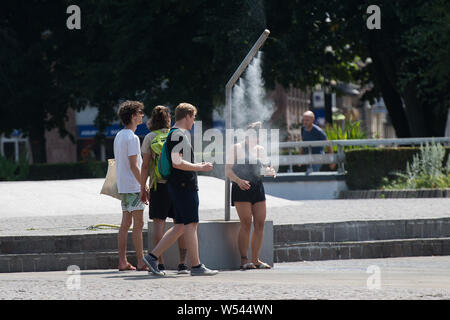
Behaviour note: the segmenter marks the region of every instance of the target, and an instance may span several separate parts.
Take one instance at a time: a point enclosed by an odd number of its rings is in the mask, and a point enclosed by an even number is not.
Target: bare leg
[[[252,207],[252,211],[254,220],[254,229],[251,242],[252,252],[252,262],[255,264],[260,264],[259,255],[261,250],[264,234],[264,225],[266,217],[266,201],[256,202]]]
[[[184,239],[188,253],[191,266],[196,266],[200,264],[200,262],[198,250],[198,240],[197,231],[198,223],[191,223],[189,224],[184,226],[185,230],[184,235]]]
[[[143,236],[142,234],[144,222],[143,215],[143,210],[137,210],[132,212],[133,218],[133,241],[136,253],[137,261],[137,268],[139,269],[146,268],[146,264],[143,261]]]
[[[187,252],[186,243],[184,237],[185,237],[183,233],[178,239],[179,255],[179,264],[187,264]]]
[[[176,224],[167,231],[162,238],[151,252],[155,257],[160,257],[163,253],[166,250],[183,234],[184,230],[184,225],[182,224]]]
[[[153,218],[153,240],[154,246],[156,246],[162,238],[164,234],[165,222],[165,220],[155,218],[154,220]],[[160,264],[164,264],[164,259],[162,254],[158,259],[158,263]]]
[[[126,254],[127,243],[128,231],[132,223],[132,215],[131,213],[127,211],[123,211],[123,213],[121,225],[118,234],[118,245],[119,259],[119,263],[118,268],[121,269],[126,269],[128,265]]]
[[[252,208],[250,202],[235,202],[235,206],[240,220],[240,226],[238,238],[238,243],[239,249],[241,256],[241,266],[249,262],[248,256],[248,251],[250,234],[252,219]]]

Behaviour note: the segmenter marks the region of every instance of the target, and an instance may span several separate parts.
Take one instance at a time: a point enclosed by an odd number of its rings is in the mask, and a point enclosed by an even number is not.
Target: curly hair
[[[153,131],[166,128],[170,128],[171,125],[169,109],[168,108],[164,106],[158,105],[153,110],[150,118],[147,123],[147,126],[150,131]]]
[[[131,123],[132,116],[138,112],[142,111],[143,113],[144,108],[144,104],[141,102],[137,101],[133,101],[127,100],[120,104],[117,114],[122,124],[126,126]]]

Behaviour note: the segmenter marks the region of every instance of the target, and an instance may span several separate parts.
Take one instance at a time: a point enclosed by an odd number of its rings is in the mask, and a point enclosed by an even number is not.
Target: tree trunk
[[[406,138],[411,137],[410,129],[408,123],[406,115],[401,98],[401,97],[395,88],[391,85],[383,71],[374,58],[373,59],[374,67],[373,65],[374,74],[381,92],[387,109],[397,136],[399,138]]]
[[[46,148],[45,129],[42,127],[37,128],[35,127],[30,131],[29,138],[31,150],[32,155],[33,163],[46,163]]]
[[[407,115],[404,108],[400,94],[396,87],[396,69],[395,63],[385,50],[377,45],[377,38],[373,37],[368,44],[369,52],[372,59],[371,71],[374,76],[375,81],[381,92],[387,109],[397,136],[399,138],[407,138],[411,136],[410,128],[408,124]]]
[[[429,129],[427,124],[430,120],[430,117],[426,116],[424,111],[424,107],[419,99],[418,99],[416,94],[417,86],[410,82],[406,87],[403,95],[405,103],[408,116],[408,122],[412,138],[413,137],[428,137],[432,136],[432,132],[427,129]]]

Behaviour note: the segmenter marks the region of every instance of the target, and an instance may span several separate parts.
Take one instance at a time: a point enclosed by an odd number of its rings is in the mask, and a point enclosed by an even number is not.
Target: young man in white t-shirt
[[[134,134],[138,125],[142,123],[144,106],[141,102],[135,101],[125,101],[119,107],[118,112],[118,116],[125,128],[119,131],[114,140],[114,155],[116,163],[116,171],[118,191],[121,197],[121,202],[123,214],[121,226],[118,235],[119,266],[118,267],[119,271],[130,270],[136,270],[127,260],[126,254],[128,231],[133,222],[133,241],[137,257],[137,270],[140,271],[149,271],[143,260],[143,245],[142,232],[144,224],[143,213],[145,205],[140,199],[140,180],[142,161],[139,138]]]

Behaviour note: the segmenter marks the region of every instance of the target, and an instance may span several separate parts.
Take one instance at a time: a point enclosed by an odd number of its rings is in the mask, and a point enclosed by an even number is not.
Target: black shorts
[[[168,183],[168,187],[174,210],[174,218],[175,224],[182,224],[186,225],[192,223],[199,223],[199,218],[198,212],[199,204],[198,191],[192,191],[188,189],[177,187],[170,183]]]
[[[168,189],[167,183],[157,183],[156,191],[152,185],[149,192],[150,197],[149,206],[149,215],[150,219],[155,219],[155,218],[164,220],[168,217],[174,219],[174,213],[173,206]]]
[[[241,189],[237,184],[233,182],[232,185],[231,201],[231,205],[234,206],[234,202],[249,202],[252,204],[266,200],[264,186],[262,181],[257,181],[255,182],[250,182],[250,189],[245,191]]]

